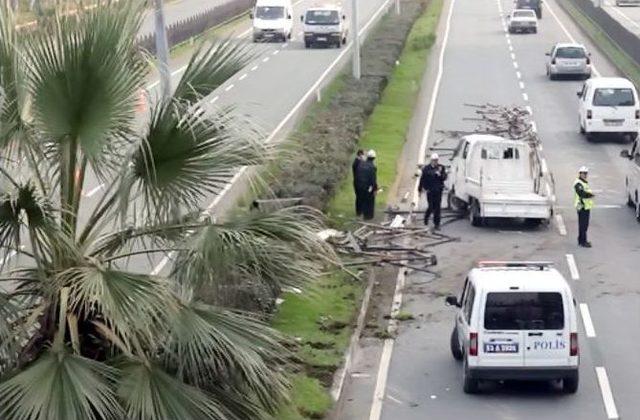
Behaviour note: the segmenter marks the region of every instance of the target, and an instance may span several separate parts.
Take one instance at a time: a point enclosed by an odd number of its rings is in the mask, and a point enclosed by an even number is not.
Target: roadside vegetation
[[[363,77],[360,82],[353,80],[348,72],[341,74],[323,93],[323,100],[314,106],[292,139],[302,145],[292,151],[302,150],[302,156],[292,153],[296,158],[280,164],[274,171],[277,186],[274,191],[281,197],[303,197],[307,203],[322,209],[328,214],[330,224],[339,227],[347,226],[353,222],[353,197],[350,163],[357,148],[375,148],[381,158],[378,162],[378,176],[380,185],[390,186],[395,181],[397,165],[427,62],[428,55],[435,39],[436,28],[442,7],[442,0],[433,0],[427,4],[416,2],[403,2],[403,15],[401,19],[392,13],[384,18],[363,49]],[[287,420],[322,418],[333,405],[328,392],[333,374],[343,360],[363,292],[365,273],[361,273],[362,282],[357,282],[348,274],[338,271],[321,278],[309,296],[292,293],[286,293],[271,325],[295,340],[294,350],[300,364],[294,375],[291,402],[284,407],[277,418]],[[378,199],[379,210],[384,207],[388,196],[386,191]],[[412,314],[402,314],[402,320],[412,320]],[[385,330],[380,330],[380,338],[387,338]]]
[[[9,12],[0,6],[0,253],[3,262],[0,271],[0,418],[9,420],[140,419],[271,419],[290,392],[290,378],[284,373],[293,356],[283,335],[261,321],[261,314],[239,312],[233,292],[256,286],[277,292],[288,286],[302,288],[316,279],[335,255],[314,233],[323,228],[321,213],[308,207],[294,207],[269,213],[243,211],[218,223],[202,211],[226,183],[237,167],[269,164],[277,153],[230,110],[203,109],[200,101],[236,73],[251,58],[246,47],[226,40],[197,48],[171,98],[153,98],[149,115],[136,114],[137,99],[149,69],[135,42],[143,10],[125,1],[70,17],[58,16],[49,27],[18,34]],[[171,256],[173,266],[151,271],[162,258]],[[83,192],[100,184],[92,198]]]

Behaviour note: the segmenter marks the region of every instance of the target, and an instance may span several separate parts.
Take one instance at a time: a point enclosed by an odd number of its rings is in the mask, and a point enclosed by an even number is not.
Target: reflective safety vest
[[[575,186],[578,184],[582,185],[584,191],[588,193],[592,193],[591,189],[588,183],[579,178],[574,181],[574,205],[577,210],[591,210],[593,207],[593,198],[581,198],[575,190]]]

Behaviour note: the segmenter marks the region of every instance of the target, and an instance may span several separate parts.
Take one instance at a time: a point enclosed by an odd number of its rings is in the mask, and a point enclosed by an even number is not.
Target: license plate
[[[318,37],[317,40],[320,41],[327,41],[327,38],[325,37]]]
[[[484,343],[484,353],[518,353],[519,348],[518,343]]]
[[[605,120],[604,122],[605,126],[620,126],[623,124],[624,120],[617,120],[609,121]]]

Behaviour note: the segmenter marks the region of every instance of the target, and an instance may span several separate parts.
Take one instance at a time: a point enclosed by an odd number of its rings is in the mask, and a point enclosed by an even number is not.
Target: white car
[[[479,392],[479,382],[485,380],[562,380],[563,392],[576,393],[579,382],[579,354],[576,310],[572,291],[563,276],[549,262],[481,262],[469,272],[460,297],[450,296],[445,299],[447,304],[458,308],[450,341],[451,349],[454,359],[463,361],[462,375],[463,389],[466,394]]]
[[[526,32],[537,33],[537,24],[538,20],[535,11],[530,9],[514,9],[508,18],[508,31],[511,33],[522,32]]]
[[[633,140],[637,137],[640,126],[640,103],[637,90],[632,82],[625,78],[613,77],[598,77],[587,80],[581,89],[577,94],[579,98],[578,115],[581,133],[586,135],[588,139],[604,134],[626,136]]]
[[[572,43],[558,43],[552,47],[551,51],[547,53],[548,59],[546,68],[548,77],[553,80],[560,76],[575,76],[586,79],[590,78],[592,73],[591,55],[583,45]]]
[[[620,153],[622,157],[628,159],[628,166],[626,171],[625,184],[625,189],[627,197],[627,202],[630,207],[634,209],[637,221],[640,222],[640,139],[636,139],[633,144],[632,148],[629,150],[624,150]]]

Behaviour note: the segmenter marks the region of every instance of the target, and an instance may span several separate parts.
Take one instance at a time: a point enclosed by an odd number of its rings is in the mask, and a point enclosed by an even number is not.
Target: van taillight
[[[586,117],[588,119],[592,119],[592,112],[591,110],[587,110]]]
[[[578,337],[578,336],[577,332],[574,332],[570,333],[570,356],[577,356],[579,352]]]
[[[469,350],[469,355],[472,356],[477,356],[478,352],[478,340],[477,333],[472,332],[470,333]]]

